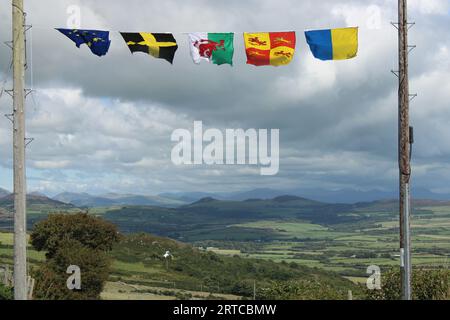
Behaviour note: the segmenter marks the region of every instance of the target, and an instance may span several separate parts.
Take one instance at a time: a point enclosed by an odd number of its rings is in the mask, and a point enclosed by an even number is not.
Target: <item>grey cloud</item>
[[[98,190],[109,189],[151,193],[192,188],[214,190],[249,188],[263,185],[274,188],[299,185],[365,188],[369,187],[394,188],[396,183],[396,79],[389,73],[396,65],[396,34],[389,22],[395,20],[395,6],[392,1],[238,1],[128,1],[126,5],[119,1],[78,1],[82,9],[83,27],[113,29],[111,53],[101,59],[93,56],[85,46],[78,50],[70,41],[50,28],[65,25],[67,5],[78,2],[47,0],[38,2],[27,1],[29,21],[33,23],[33,71],[37,104],[29,103],[29,134],[37,138],[30,151],[30,165],[34,175],[40,176],[32,185],[50,188]],[[417,183],[430,188],[444,188],[446,173],[449,154],[448,125],[450,118],[448,110],[450,70],[449,59],[450,41],[448,37],[449,17],[424,1],[415,1],[411,8],[411,16],[418,23],[411,31],[411,42],[419,45],[411,57],[411,90],[420,94],[412,105],[412,122],[416,128],[415,163],[417,167]],[[208,127],[277,128],[281,130],[281,173],[275,177],[261,177],[248,168],[224,167],[176,168],[170,162],[170,132],[176,128],[191,128],[193,120],[203,120]],[[265,31],[297,29],[298,47],[294,62],[287,68],[257,68],[246,65],[241,31]],[[357,60],[326,63],[312,59],[302,33],[303,29],[340,26],[360,23],[360,52]],[[192,64],[184,31],[236,31],[234,67]],[[180,46],[173,66],[142,54],[131,55],[117,31],[174,31]],[[368,5],[379,5],[381,9],[381,30],[367,29],[365,16]],[[0,41],[9,40],[10,13],[2,11],[0,15]],[[10,149],[9,123],[2,118],[0,147]],[[1,47],[0,71],[7,67],[9,54],[7,47]],[[61,172],[61,177],[52,184],[53,175],[42,175],[43,170]],[[10,155],[6,153],[1,162],[4,167],[11,167]],[[81,90],[77,101],[67,101],[76,90]],[[10,107],[7,98],[1,98],[2,111]],[[63,176],[66,170],[85,174]],[[9,7],[9,1],[0,0],[1,7]]]

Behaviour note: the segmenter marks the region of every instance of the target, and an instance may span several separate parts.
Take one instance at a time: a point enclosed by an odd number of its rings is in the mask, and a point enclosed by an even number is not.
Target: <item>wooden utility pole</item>
[[[410,179],[411,173],[410,160],[411,142],[409,120],[409,105],[410,99],[409,88],[408,65],[409,46],[408,43],[408,32],[409,26],[408,21],[407,0],[398,0],[398,24],[399,46],[399,73],[398,71],[399,83],[398,103],[399,111],[399,171],[400,175],[399,184],[400,196],[399,200],[400,226],[400,236],[401,266],[402,298],[405,300],[411,300],[411,256],[410,233]]]
[[[13,143],[14,179],[14,296],[16,300],[27,300],[27,270],[26,247],[27,243],[26,238],[26,191],[25,168],[25,66],[25,15],[23,9],[23,0],[12,0],[13,58]]]

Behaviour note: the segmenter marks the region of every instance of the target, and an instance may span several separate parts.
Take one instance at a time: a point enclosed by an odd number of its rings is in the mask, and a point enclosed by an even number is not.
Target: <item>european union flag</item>
[[[75,42],[76,45],[79,49],[82,44],[86,44],[90,48],[91,52],[98,56],[106,55],[109,49],[111,41],[109,39],[109,31],[90,30],[86,30],[66,29],[57,28],[57,30],[64,34],[70,39]]]

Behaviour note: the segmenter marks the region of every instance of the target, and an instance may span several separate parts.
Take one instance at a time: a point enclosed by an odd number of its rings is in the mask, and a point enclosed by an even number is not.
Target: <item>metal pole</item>
[[[411,250],[410,227],[410,196],[409,182],[406,186],[405,191],[406,192],[404,202],[405,200],[404,206],[405,210],[404,221],[405,228],[404,230],[404,234],[405,252],[404,250],[405,258],[404,256],[405,266],[404,279],[403,300],[412,300],[411,281],[411,274],[412,269],[411,260]]]
[[[410,219],[409,200],[409,182],[411,173],[410,164],[410,147],[409,104],[410,99],[409,90],[408,65],[408,56],[409,52],[408,41],[408,37],[407,0],[398,0],[398,11],[399,19],[398,23],[399,43],[399,90],[398,94],[399,114],[399,171],[400,175],[399,184],[400,197],[399,201],[400,223],[400,241],[401,263],[402,297],[405,300],[411,300],[411,265],[410,230],[409,217]]]
[[[13,48],[13,81],[14,85],[13,92],[13,151],[14,173],[14,278],[14,296],[16,300],[27,300],[27,277],[26,254],[26,193],[25,170],[25,110],[24,106],[25,102],[25,33],[23,4],[23,0],[12,0]]]

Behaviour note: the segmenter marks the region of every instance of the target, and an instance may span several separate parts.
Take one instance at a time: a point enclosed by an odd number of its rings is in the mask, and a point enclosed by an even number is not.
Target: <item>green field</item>
[[[334,272],[320,275],[326,281],[348,287],[342,277],[357,283],[365,283],[367,266],[377,265],[383,270],[399,265],[398,216],[391,202],[351,205],[328,205],[304,200],[285,198],[271,201],[226,202],[213,200],[207,200],[178,208],[136,207],[119,207],[90,209],[89,213],[112,221],[125,233],[145,231],[180,241],[144,236],[144,245],[132,241],[118,245],[112,252],[113,261],[110,282],[106,288],[104,298],[118,299],[133,298],[140,294],[146,299],[155,298],[166,299],[194,297],[200,293],[225,297],[250,297],[253,281],[263,284],[283,274],[287,277],[302,278],[316,272]],[[417,267],[448,269],[450,260],[450,206],[428,204],[424,206],[415,206],[412,218],[412,231],[413,265]],[[0,264],[12,265],[12,234],[0,233]],[[53,211],[48,207],[34,207],[30,213],[30,226]],[[44,261],[44,253],[29,249],[29,261],[32,267]],[[168,266],[161,256],[167,249],[177,254]],[[258,275],[256,265],[264,266],[264,274]],[[69,209],[66,213],[75,213],[78,209]],[[246,270],[240,277],[241,268]]]
[[[240,257],[238,251],[228,250],[229,256],[215,254],[213,248],[206,250],[198,248],[169,239],[143,234],[128,236],[115,245],[110,254],[112,261],[110,277],[102,294],[102,299],[138,299],[155,300],[178,299],[248,299],[252,297],[254,283],[259,291],[278,281],[311,281],[324,283],[336,289],[341,299],[345,299],[347,290],[353,290],[357,295],[360,289],[350,281],[336,274],[317,269],[312,269],[296,264],[277,263],[266,259],[257,259]],[[0,266],[7,266],[12,270],[12,233],[0,233]],[[30,271],[45,261],[45,253],[36,251],[29,247],[28,252]],[[168,249],[172,254],[171,260],[165,260],[162,256]]]
[[[358,279],[365,274],[366,268],[371,265],[377,265],[383,268],[399,265],[398,238],[398,220],[394,216],[381,212],[369,213],[376,220],[376,228],[372,225],[357,225],[352,223],[332,226],[325,226],[299,221],[287,221],[265,220],[234,225],[234,227],[259,230],[272,234],[274,240],[261,242],[247,250],[230,250],[231,245],[235,248],[239,247],[238,243],[228,243],[224,241],[221,246],[219,240],[208,243],[215,247],[214,251],[224,255],[237,254],[247,257],[299,263],[306,266],[317,267],[338,272],[353,278]],[[426,207],[417,209],[432,211],[432,214],[412,218],[413,265],[418,266],[436,268],[449,268],[450,258],[450,207]]]

